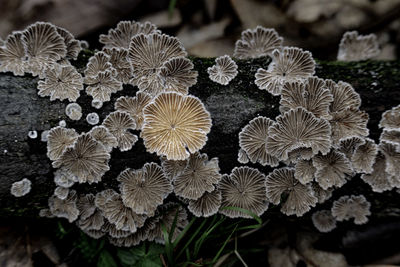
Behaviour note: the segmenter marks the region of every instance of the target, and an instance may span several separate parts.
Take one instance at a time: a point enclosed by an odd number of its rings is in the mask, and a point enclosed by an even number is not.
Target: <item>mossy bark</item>
[[[64,113],[67,102],[54,101],[50,102],[48,98],[42,98],[37,95],[37,79],[30,76],[18,77],[6,73],[0,75],[0,105],[1,109],[0,124],[0,216],[21,216],[30,217],[37,216],[39,210],[47,206],[47,199],[52,195],[55,188],[51,163],[46,154],[46,143],[40,141],[40,133],[58,125],[59,120],[65,120],[68,127],[75,128],[79,132],[90,130],[91,126],[84,119],[89,112],[97,112],[102,120],[110,112],[114,110],[113,103],[120,95],[134,95],[137,89],[131,86],[125,86],[124,90],[112,96],[112,100],[98,110],[91,107],[91,99],[84,92],[77,102],[83,107],[83,118],[77,122],[69,120]],[[252,118],[261,115],[273,118],[278,115],[279,98],[257,88],[254,83],[254,75],[259,67],[267,68],[270,60],[265,58],[237,62],[239,74],[228,86],[222,86],[209,80],[206,69],[214,64],[214,59],[191,58],[199,75],[197,84],[190,88],[190,93],[200,98],[211,113],[213,124],[206,146],[201,150],[211,157],[218,157],[222,173],[229,173],[232,168],[241,165],[237,162],[238,142],[238,133]],[[400,61],[385,62],[381,61],[367,61],[351,63],[317,61],[316,76],[323,78],[329,78],[337,81],[342,80],[353,85],[362,98],[362,107],[370,116],[369,128],[371,137],[377,140],[381,132],[378,125],[382,112],[400,103]],[[116,177],[118,173],[126,168],[140,168],[145,162],[158,161],[157,155],[146,153],[142,142],[138,141],[131,151],[121,153],[117,150],[112,151],[111,170],[106,173],[101,183],[97,184],[76,186],[77,192],[95,192],[107,187],[117,188]],[[399,195],[392,191],[381,194],[373,194],[368,186],[355,177],[352,181],[335,193],[339,195],[349,193],[362,193],[367,195],[367,199],[374,200],[373,209],[383,212],[400,201]],[[25,177],[32,181],[32,191],[24,197],[16,198],[10,194],[11,184]],[[92,52],[87,51],[82,53],[75,65],[81,71]],[[31,130],[37,130],[38,138],[30,139],[27,134]],[[253,166],[268,174],[271,169],[258,165]]]

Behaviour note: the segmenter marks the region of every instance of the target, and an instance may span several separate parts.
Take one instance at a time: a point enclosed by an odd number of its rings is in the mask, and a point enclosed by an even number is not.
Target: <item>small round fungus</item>
[[[281,49],[283,38],[279,36],[277,32],[273,29],[265,28],[261,26],[258,26],[254,29],[247,29],[241,33],[241,39],[237,40],[235,44],[234,57],[241,59],[257,58],[265,56],[270,56],[274,49]]]
[[[50,96],[50,101],[58,99],[62,101],[63,100],[67,99],[72,102],[77,100],[80,95],[80,91],[83,90],[83,79],[80,73],[73,66],[67,65],[54,64],[45,69],[45,80],[38,81],[38,93],[40,97]]]
[[[222,201],[221,192],[217,189],[211,192],[205,192],[201,197],[196,200],[190,200],[188,206],[189,211],[193,214],[198,217],[208,217],[217,213],[221,205],[221,199]]]
[[[370,208],[370,204],[363,195],[354,196],[356,195],[352,195],[350,196],[343,196],[337,200],[333,202],[331,211],[334,218],[335,217],[337,221],[350,220],[348,219],[354,218],[354,224],[365,224],[368,220],[367,216],[371,215]]]
[[[172,187],[171,182],[166,177],[161,167],[154,163],[146,163],[142,169],[137,170],[127,169],[120,174],[117,179],[120,183],[121,196],[124,204],[138,214],[145,214],[151,216],[153,216],[158,205],[162,204],[164,199],[172,192]]]
[[[89,47],[90,47],[88,42],[85,40],[79,40],[80,46],[82,49],[89,49]]]
[[[186,96],[176,93],[163,93],[157,96],[154,101],[147,105],[144,110],[144,123],[142,129],[141,136],[148,152],[155,152],[159,155],[166,155],[168,160],[183,160],[189,157],[189,153],[194,153],[203,147],[207,140],[207,135],[210,131],[211,127],[211,120],[210,115],[200,100],[193,96]]]
[[[378,147],[374,141],[374,140],[367,138],[365,138],[365,144],[360,145],[355,149],[353,155],[352,153],[351,159],[352,165],[355,171],[359,173],[371,173],[373,170],[373,165],[375,161],[375,159],[378,153]]]
[[[390,190],[393,188],[392,184],[390,183],[392,179],[391,176],[393,175],[388,174],[385,169],[386,169],[386,160],[383,154],[379,153],[374,158],[370,167],[370,172],[361,175],[361,179],[372,187],[372,191],[380,193],[385,191]]]
[[[86,76],[84,79],[84,83],[88,85],[86,89],[87,94],[93,97],[93,100],[104,102],[110,101],[111,94],[119,91],[123,89],[122,83],[116,80],[112,72],[108,71],[100,72],[95,76]]]
[[[49,159],[53,161],[59,159],[67,147],[68,147],[74,144],[74,143],[78,137],[78,135],[74,129],[70,129],[59,126],[58,127],[52,128],[49,132],[47,138],[48,139],[47,144],[47,155]]]
[[[357,31],[345,32],[339,44],[339,52],[338,50],[337,60],[342,61],[357,61],[366,60],[372,58],[376,56],[380,53],[379,45],[375,34],[363,35],[359,35]]]
[[[54,195],[59,198],[59,199],[64,200],[66,199],[69,193],[69,188],[59,187],[58,185],[54,191]]]
[[[97,109],[99,109],[103,106],[103,102],[99,100],[95,99],[93,99],[91,103],[91,106]]]
[[[41,135],[41,140],[42,142],[46,142],[48,141],[48,137],[50,130],[46,130],[42,132]]]
[[[319,154],[313,157],[312,161],[315,168],[316,168],[315,177],[316,182],[325,190],[333,186],[337,187],[341,187],[347,182],[346,178],[351,178],[354,174],[351,164],[344,154],[335,150],[331,150],[328,154],[324,155]]]
[[[259,216],[266,211],[268,207],[268,203],[266,195],[265,179],[265,175],[260,172],[256,169],[245,166],[246,167],[235,167],[232,171],[230,175],[223,175],[223,176],[218,186],[221,193],[222,199],[220,213],[232,218],[242,217],[245,218],[252,218],[249,214],[232,208],[238,208],[245,209],[254,213]]]
[[[255,82],[259,89],[267,91],[274,95],[280,95],[285,82],[302,80],[312,76],[315,72],[315,63],[310,52],[294,47],[285,47],[281,50],[275,49],[272,53],[272,61],[267,70],[260,68],[255,75],[256,79]]]
[[[332,215],[330,210],[323,210],[315,212],[311,216],[313,224],[317,230],[324,233],[329,232],[336,228],[336,220]]]
[[[312,160],[300,160],[296,163],[295,167],[295,171],[294,175],[297,180],[304,185],[314,180],[315,176],[316,169],[313,165],[313,164]]]
[[[394,107],[390,110],[385,111],[382,115],[382,118],[380,122],[379,121],[379,126],[380,128],[384,128],[388,130],[395,129],[400,129],[400,105],[399,105],[395,107]]]
[[[58,217],[67,218],[70,223],[74,221],[78,218],[79,214],[79,210],[77,208],[76,204],[77,198],[76,191],[71,189],[67,197],[63,200],[54,195],[49,198],[48,203],[51,212],[54,216]]]
[[[114,47],[128,49],[132,38],[133,37],[141,33],[145,34],[158,33],[157,27],[153,24],[149,22],[142,23],[133,21],[120,21],[115,29],[110,29],[107,35],[103,34],[100,35],[99,42],[105,45],[106,48],[110,48]]]
[[[166,160],[168,159],[164,156],[162,156],[161,158],[160,156],[161,164],[161,165],[166,176],[169,180],[174,181],[178,175],[179,175],[183,172],[187,165],[187,160]]]
[[[350,107],[358,110],[361,105],[361,100],[360,96],[354,89],[351,85],[345,82],[341,81],[336,83],[328,78],[325,82],[327,87],[333,95],[333,101],[329,108],[330,112],[340,112],[345,110]]]
[[[118,142],[116,138],[110,132],[107,128],[101,125],[102,126],[96,126],[91,129],[89,133],[93,138],[104,146],[107,151],[107,152],[111,152],[113,148],[114,148],[118,146]]]
[[[262,166],[268,165],[274,167],[278,166],[279,162],[277,158],[267,153],[266,145],[267,139],[269,135],[269,128],[274,122],[268,118],[260,116],[250,121],[249,124],[244,127],[239,134],[239,144],[241,148],[245,153],[250,161],[253,163],[259,162]]]
[[[64,120],[60,120],[59,122],[59,126],[62,127],[66,127],[66,121]]]
[[[214,82],[224,85],[228,85],[231,80],[235,78],[238,73],[237,68],[238,70],[238,66],[236,64],[228,55],[224,55],[215,59],[216,64],[206,70],[209,75],[209,78]]]
[[[76,103],[71,103],[66,106],[65,113],[71,120],[80,120],[80,119],[82,116],[82,109],[80,105]]]
[[[142,128],[144,118],[143,117],[143,111],[146,105],[149,104],[152,99],[152,97],[148,94],[144,92],[137,92],[135,97],[127,97],[125,96],[119,97],[116,101],[114,106],[117,111],[127,112],[134,120],[136,125],[136,129],[139,130]]]
[[[127,151],[131,149],[138,139],[138,137],[127,130],[132,130],[136,129],[136,125],[133,119],[129,115],[128,113],[124,112],[117,111],[111,113],[104,119],[103,124],[117,140],[120,151]]]
[[[288,160],[288,153],[298,148],[311,148],[313,153],[316,154],[319,152],[325,154],[329,152],[331,145],[331,128],[329,124],[326,120],[315,117],[313,113],[307,111],[300,107],[289,111],[288,111],[276,118],[276,122],[269,128],[269,135],[267,141],[267,152],[281,160]]]
[[[220,169],[218,165],[218,158],[213,158],[210,160],[208,160],[208,155],[197,152],[189,156],[187,164],[184,170],[175,178],[174,183],[174,191],[176,195],[187,199],[196,200],[202,196],[206,192],[211,192],[215,189],[214,185],[218,183],[221,178]]]
[[[277,205],[281,202],[282,195],[287,194],[287,199],[283,204],[281,208],[281,212],[287,215],[292,215],[301,216],[315,206],[318,200],[314,195],[314,193],[310,184],[306,185],[301,184],[294,176],[295,170],[291,168],[281,168],[275,170],[267,176],[265,184],[266,186],[266,194],[270,202]]]
[[[86,121],[91,125],[95,125],[99,123],[99,115],[97,113],[93,112],[91,113],[89,113],[86,117]]]
[[[36,130],[32,130],[28,132],[28,137],[32,139],[36,139],[38,136],[38,134]]]
[[[86,182],[91,183],[95,182],[96,183],[100,181],[105,172],[109,170],[108,162],[110,158],[110,154],[106,150],[103,145],[96,141],[89,133],[85,134],[81,134],[77,139],[72,146],[66,148],[60,157],[53,162],[53,167],[59,168],[62,167],[77,177],[79,183],[84,183]]]
[[[11,194],[16,197],[21,197],[29,193],[31,189],[31,182],[29,179],[25,178],[24,178],[21,180],[13,183],[11,187]]]
[[[3,45],[0,45],[0,72],[11,72],[17,76],[23,76],[25,72],[26,66],[26,60],[25,49],[22,42],[22,32],[14,32],[8,36]]]
[[[133,72],[132,67],[128,59],[128,50],[126,49],[120,49],[113,47],[115,48],[106,48],[102,50],[110,57],[109,61],[114,69],[116,70],[116,74],[115,78],[124,84],[128,84],[133,76]]]

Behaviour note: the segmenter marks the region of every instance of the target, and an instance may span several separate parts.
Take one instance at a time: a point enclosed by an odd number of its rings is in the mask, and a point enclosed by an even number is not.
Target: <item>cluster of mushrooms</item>
[[[111,243],[120,246],[131,246],[146,240],[164,243],[162,226],[170,229],[177,215],[174,237],[188,224],[188,213],[182,202],[194,216],[205,217],[220,213],[232,218],[240,217],[251,218],[250,214],[263,215],[270,203],[281,206],[281,211],[287,215],[301,216],[317,204],[329,199],[333,190],[342,186],[357,173],[378,193],[399,186],[400,140],[400,105],[384,114],[380,126],[384,128],[379,145],[368,137],[368,114],[360,110],[361,99],[349,83],[315,78],[315,63],[310,53],[299,48],[282,46],[283,38],[274,30],[261,27],[244,31],[236,43],[234,57],[244,59],[268,56],[273,59],[267,70],[259,69],[254,77],[258,88],[280,98],[280,115],[273,119],[261,116],[254,118],[240,131],[238,160],[242,165],[249,162],[277,167],[268,175],[248,166],[235,167],[229,175],[220,173],[218,158],[210,158],[200,151],[205,144],[212,125],[211,117],[200,99],[189,94],[189,88],[197,82],[197,73],[178,39],[161,33],[153,24],[122,20],[116,27],[100,37],[103,49],[90,58],[84,71],[80,72],[70,63],[87,44],[77,40],[67,31],[48,23],[39,22],[29,26],[25,31],[11,33],[5,41],[0,41],[0,71],[21,75],[28,73],[39,77],[38,94],[51,100],[69,101],[65,111],[70,120],[81,121],[82,107],[75,102],[83,89],[92,99],[91,106],[98,109],[111,100],[111,95],[122,90],[125,83],[138,87],[135,97],[123,96],[114,101],[114,111],[107,115],[101,123],[98,113],[90,113],[86,118],[87,123],[94,126],[90,131],[79,133],[74,128],[67,128],[65,122],[43,133],[42,140],[47,142],[47,155],[55,169],[54,181],[57,186],[48,203],[50,208],[41,210],[40,215],[48,217],[62,217],[74,222],[89,236],[97,238],[107,235]],[[139,139],[131,130],[139,131],[147,152],[158,154],[161,164],[149,162],[140,169],[126,169],[118,175],[119,191],[108,189],[92,194],[80,195],[72,188],[75,183],[99,183],[110,168],[109,162],[112,150],[129,151]],[[311,217],[319,231],[328,232],[336,226],[336,222],[353,218],[356,224],[367,223],[370,205],[364,196],[342,196],[333,203],[332,210],[317,211]],[[379,51],[375,35],[359,36],[356,31],[344,34],[339,48],[338,59],[347,61],[368,59],[377,55]],[[226,55],[215,59],[215,65],[207,69],[210,80],[226,86],[238,74],[236,62]],[[31,183],[25,179],[12,185],[11,192],[16,197],[28,194]],[[165,202],[166,197],[173,193],[179,202]]]

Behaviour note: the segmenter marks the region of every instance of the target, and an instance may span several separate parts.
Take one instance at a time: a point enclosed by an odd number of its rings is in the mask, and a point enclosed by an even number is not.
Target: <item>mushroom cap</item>
[[[66,56],[67,59],[77,60],[79,54],[82,49],[79,41],[75,39],[73,35],[67,30],[58,26],[56,26],[57,31],[64,40],[64,42],[66,46],[67,51]]]
[[[371,214],[370,209],[370,204],[363,195],[354,196],[356,195],[352,195],[350,196],[343,196],[337,200],[333,203],[331,211],[333,216],[335,217],[337,221],[350,220],[348,219],[354,218],[354,224],[365,224],[368,220],[367,216]]]
[[[144,119],[143,117],[143,113],[145,106],[151,102],[152,98],[148,93],[137,91],[135,97],[131,97],[123,96],[118,98],[115,103],[114,106],[117,111],[127,112],[134,120],[136,125],[135,129],[140,130],[142,127]]]
[[[99,100],[97,101],[105,102],[110,101],[111,94],[119,91],[123,89],[121,82],[115,79],[114,74],[108,70],[103,72],[99,72],[96,76],[86,76],[84,79],[84,83],[88,85],[86,89],[86,93],[91,96],[92,96],[94,100]]]
[[[316,171],[316,169],[313,165],[313,164],[312,160],[300,160],[296,163],[295,168],[295,170],[294,177],[301,183],[305,185],[306,184],[314,180]]]
[[[238,70],[238,67],[234,61],[227,55],[226,55],[218,57],[215,61],[217,63],[211,67],[210,66],[207,70],[208,75],[209,73],[209,78],[214,82],[218,83],[222,85],[228,85],[231,80],[235,78],[238,73],[237,68]]]
[[[66,106],[65,113],[71,120],[80,120],[80,119],[82,116],[82,109],[80,105],[74,102],[75,103],[71,103]]]
[[[213,190],[215,191],[209,192],[205,192],[201,197],[196,200],[189,200],[188,208],[191,213],[198,217],[208,217],[217,213],[221,205],[222,199],[221,192],[217,189]]]
[[[59,198],[54,195],[49,198],[48,203],[51,213],[57,217],[67,218],[70,223],[74,221],[78,218],[79,214],[79,210],[77,208],[76,204],[77,198],[76,191],[74,190],[70,190],[68,196],[63,200]]]
[[[366,60],[372,58],[376,56],[380,53],[379,45],[375,34],[363,35],[359,35],[357,31],[349,31],[344,34],[339,45],[339,49],[337,57],[337,60],[342,61],[355,61]]]
[[[237,159],[239,163],[246,164],[249,162],[249,158],[245,151],[241,148],[240,148],[238,152],[238,157]]]
[[[77,176],[76,178],[73,174],[66,170],[62,168],[58,169],[54,172],[54,181],[56,185],[62,187],[66,188],[70,188],[77,180]]]
[[[389,130],[394,129],[399,129],[400,127],[400,105],[399,105],[395,107],[394,107],[390,110],[385,111],[382,115],[381,121],[379,122],[379,126],[380,128],[384,128]]]
[[[69,193],[69,188],[59,187],[58,185],[54,191],[54,195],[60,199],[64,200],[65,199],[66,199]]]
[[[369,138],[365,138],[365,144],[362,144],[357,147],[354,151],[351,157],[351,159],[352,165],[355,171],[359,173],[371,173],[373,170],[373,164],[375,163],[375,159],[378,153],[378,147],[373,140]]]
[[[266,211],[268,207],[268,203],[266,195],[265,179],[265,175],[260,172],[256,169],[245,166],[243,167],[235,167],[232,171],[230,175],[223,175],[223,176],[218,186],[222,196],[221,208],[219,212],[229,217],[234,218],[240,217],[245,218],[253,218],[250,215],[241,211],[229,209],[223,209],[226,207],[235,207],[245,209],[254,213],[259,216]]]
[[[329,108],[330,112],[340,112],[345,110],[350,107],[357,109],[359,109],[361,105],[361,100],[360,96],[349,83],[341,81],[337,83],[329,79],[326,79],[325,82],[327,88],[329,89],[333,96],[333,101]]]
[[[66,149],[68,147],[74,144],[78,137],[78,133],[73,129],[70,129],[59,126],[52,128],[49,132],[47,138],[47,155],[49,159],[53,161],[59,159],[62,155]]]
[[[21,180],[13,183],[10,190],[11,194],[16,197],[20,197],[25,195],[29,193],[31,189],[31,182],[29,179],[25,178],[24,178]]]
[[[25,50],[24,46],[22,42],[22,32],[16,31],[7,36],[7,39],[0,46],[0,72],[11,72],[17,76],[23,76],[25,73],[26,66],[25,54]]]
[[[110,56],[104,52],[102,51],[98,51],[100,52],[97,52],[91,57],[89,59],[85,69],[84,74],[86,77],[91,76],[89,77],[94,77],[98,75],[101,72],[109,71],[112,75],[113,77],[116,76],[116,71],[113,67],[113,66],[110,62]]]
[[[207,135],[210,131],[211,127],[211,120],[210,115],[200,100],[193,96],[186,96],[176,93],[169,92],[159,94],[153,101],[144,108],[144,122],[141,133],[141,137],[143,138],[147,151],[151,152],[155,152],[159,155],[165,155],[168,160],[183,160],[189,157],[189,153],[194,153],[203,147],[207,140]]]
[[[87,122],[91,125],[95,125],[99,123],[99,116],[96,112],[92,112],[92,113],[87,114],[86,119]]]
[[[324,233],[332,231],[336,226],[336,220],[332,215],[330,210],[321,210],[313,213],[311,217],[312,219],[313,224],[317,230]]]
[[[138,139],[138,137],[127,130],[134,130],[136,127],[134,120],[130,117],[128,113],[124,112],[116,111],[111,113],[104,119],[103,124],[118,141],[118,146],[121,151],[127,151],[131,149]]]
[[[358,147],[365,144],[366,142],[365,138],[364,138],[357,136],[351,136],[349,137],[341,138],[339,141],[338,147],[338,151],[342,153],[344,153],[347,158],[347,159],[351,159],[352,156]]]
[[[400,128],[396,129],[385,129],[384,127],[382,134],[381,132],[380,141],[386,141],[395,143],[400,144]]]
[[[95,213],[96,209],[95,202],[95,196],[92,194],[90,194],[80,195],[77,201],[77,208],[79,209],[80,213],[80,218],[82,219],[86,219]]]
[[[96,126],[91,129],[89,133],[93,138],[104,146],[107,152],[111,152],[113,148],[117,147],[118,146],[118,142],[117,140],[106,127],[102,125],[98,126]]]
[[[90,230],[101,230],[105,222],[105,220],[102,214],[99,210],[95,210],[94,213],[86,218],[82,218],[81,216],[77,222],[78,227],[83,230],[89,231]]]
[[[378,150],[377,153],[373,160],[370,169],[371,167],[371,172],[365,173],[361,175],[361,179],[372,187],[372,191],[380,193],[389,190],[393,189],[393,186],[390,181],[394,179],[391,178],[392,175],[386,172],[386,161],[385,156],[381,153],[378,154]],[[360,156],[360,160],[362,158],[361,154]]]
[[[384,154],[386,161],[386,166],[385,171],[389,174],[393,176],[397,176],[396,177],[400,182],[400,144],[399,144],[392,142],[386,141],[382,141],[379,145],[379,150]]]
[[[187,165],[187,160],[167,160],[166,156],[161,156],[160,159],[161,161],[161,165],[163,169],[164,173],[169,180],[174,181],[178,175],[179,175],[183,172]]]

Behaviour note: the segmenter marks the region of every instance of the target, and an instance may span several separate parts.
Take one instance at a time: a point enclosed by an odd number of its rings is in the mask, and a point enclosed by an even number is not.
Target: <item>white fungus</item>
[[[31,189],[31,182],[29,179],[25,178],[23,178],[23,179],[17,182],[14,182],[11,187],[11,194],[16,197],[20,197],[25,195],[29,193]]]
[[[76,103],[71,103],[66,106],[65,113],[71,120],[80,120],[80,119],[82,116],[82,109],[80,105]]]
[[[28,137],[32,139],[36,139],[38,135],[36,130],[32,130],[28,132]]]
[[[97,109],[99,109],[103,106],[103,102],[99,100],[95,99],[93,99],[91,103],[91,106]]]
[[[99,123],[99,117],[97,113],[93,112],[94,113],[89,113],[86,118],[87,122],[91,125],[95,125]]]

